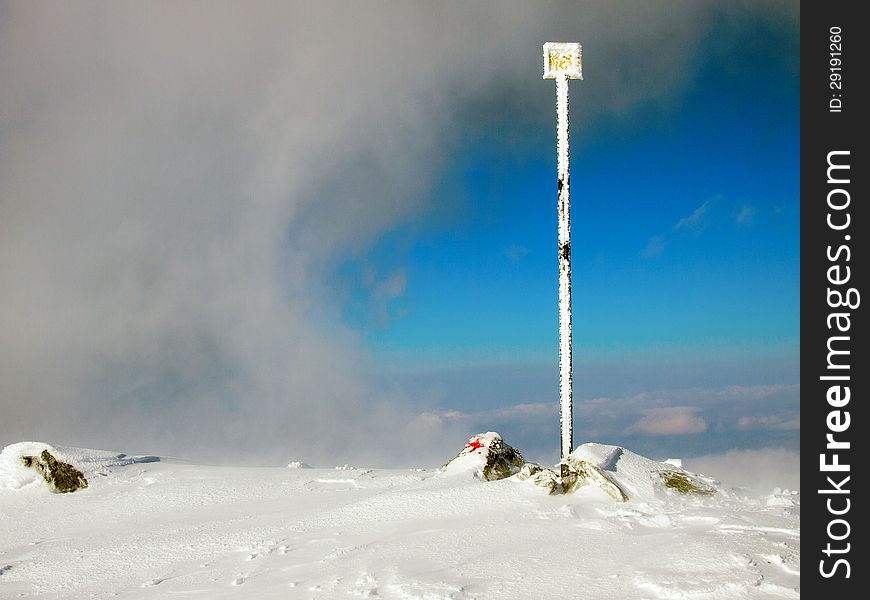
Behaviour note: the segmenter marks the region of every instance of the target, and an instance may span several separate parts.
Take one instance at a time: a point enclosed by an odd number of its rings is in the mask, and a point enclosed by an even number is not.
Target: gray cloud
[[[375,319],[382,327],[388,326],[398,311],[391,311],[391,303],[400,298],[405,294],[407,283],[407,276],[404,270],[393,273],[383,279],[372,282],[369,303],[369,308]]]
[[[239,451],[274,461],[362,458],[391,463],[396,439],[415,440],[412,402],[373,383],[358,336],[334,318],[337,300],[324,274],[345,256],[362,253],[374,239],[398,224],[426,213],[427,188],[468,126],[488,119],[552,124],[552,88],[540,80],[540,43],[551,38],[578,38],[586,44],[586,81],[578,90],[577,116],[628,111],[639,102],[671,101],[691,72],[691,57],[714,13],[706,4],[671,2],[666,10],[643,3],[345,3],[81,2],[64,4],[0,3],[0,409],[0,442],[39,437],[51,442],[199,456],[220,451],[241,460]],[[779,15],[778,4],[758,10]],[[429,453],[423,439],[416,453]]]

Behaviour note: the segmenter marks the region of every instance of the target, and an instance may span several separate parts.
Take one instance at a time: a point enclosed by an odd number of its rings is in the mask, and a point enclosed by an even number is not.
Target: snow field
[[[574,495],[554,496],[514,478],[492,482],[428,470],[242,468],[203,466],[77,449],[57,448],[57,456],[82,469],[92,485],[75,494],[50,494],[42,481],[24,481],[7,448],[0,456],[0,481],[24,483],[16,486],[0,484],[0,598],[286,598],[522,598],[565,597],[625,600],[655,598],[799,598],[799,494],[780,490],[766,496],[748,497],[724,489],[712,497],[687,497],[657,485],[646,469],[671,467],[610,446],[585,445],[576,451],[605,469],[630,495],[628,503],[618,504],[593,487]]]

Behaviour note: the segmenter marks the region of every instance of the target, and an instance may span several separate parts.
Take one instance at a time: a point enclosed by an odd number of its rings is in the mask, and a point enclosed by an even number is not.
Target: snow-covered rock
[[[304,462],[298,461],[293,461],[287,464],[287,468],[294,469],[312,469],[311,465]]]
[[[26,441],[7,445],[0,453],[0,490],[42,489],[48,491],[52,488],[42,474],[32,467],[26,467],[21,457],[41,457],[43,451],[47,451],[59,461],[73,465],[89,480],[94,476],[105,476],[114,468],[137,464],[159,462],[159,458],[155,456],[131,456],[121,453],[99,450],[51,445],[43,442]]]
[[[82,472],[70,464],[59,460],[46,449],[37,455],[27,455],[20,457],[24,466],[36,470],[56,493],[69,493],[88,487],[88,482]]]
[[[598,465],[572,454],[567,457],[566,462],[567,466],[566,473],[561,476],[560,481],[563,493],[573,493],[586,486],[594,486],[602,490],[617,502],[627,502],[628,497],[624,490],[607,475]]]
[[[515,477],[520,481],[527,481],[536,486],[545,489],[550,495],[574,493],[587,486],[599,488],[616,501],[623,502],[628,499],[622,489],[610,479],[596,466],[584,460],[569,457],[564,474],[560,475],[553,470],[534,463],[526,463]]]
[[[0,454],[0,489],[7,489],[16,490],[25,488],[42,487],[46,485],[42,476],[33,469],[25,467],[22,456],[40,455],[44,449],[54,454],[58,453],[55,448],[47,444],[39,442],[19,442],[5,447]]]
[[[493,481],[514,476],[520,481],[526,481],[545,490],[550,494],[571,494],[586,488],[600,489],[617,502],[625,502],[630,499],[643,501],[666,498],[675,494],[702,496],[712,495],[717,491],[717,481],[681,469],[681,461],[676,459],[660,462],[644,457],[618,446],[590,443],[579,446],[556,471],[534,463],[526,463],[518,450],[508,445],[497,432],[486,432],[473,436],[459,454],[442,468],[442,472],[449,474],[471,473],[480,480]]]
[[[576,448],[569,458],[574,461],[581,460],[596,466],[605,477],[617,485],[630,499],[649,499],[666,497],[668,493],[678,493],[694,495],[709,495],[716,492],[717,481],[687,471],[670,462],[660,462],[644,457],[622,447],[592,443],[587,443]]]
[[[48,444],[37,442],[22,442],[5,447],[0,454],[0,486],[9,489],[17,489],[39,485],[42,481],[54,492],[65,493],[88,487],[88,482],[84,474],[71,464],[58,459],[59,451]]]
[[[519,472],[526,462],[518,450],[507,444],[497,432],[485,432],[473,436],[457,456],[444,465],[443,472],[448,474],[473,473],[476,477],[488,481],[493,481],[507,478]]]
[[[535,463],[526,463],[516,476],[519,481],[528,481],[534,485],[546,489],[549,494],[559,493],[562,488],[557,474],[552,470],[541,466]]]

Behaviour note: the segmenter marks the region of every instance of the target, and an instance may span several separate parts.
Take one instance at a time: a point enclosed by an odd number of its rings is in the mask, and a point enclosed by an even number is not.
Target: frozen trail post
[[[572,395],[573,386],[572,363],[571,269],[570,264],[569,141],[568,100],[568,79],[582,79],[581,44],[571,42],[548,42],[543,45],[544,79],[555,79],[556,85],[558,180],[558,238],[560,337],[560,410],[561,432],[561,476],[566,477],[566,459],[573,449],[573,418]]]

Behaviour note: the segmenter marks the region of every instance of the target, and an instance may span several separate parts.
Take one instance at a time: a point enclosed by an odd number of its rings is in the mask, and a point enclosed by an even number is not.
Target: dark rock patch
[[[24,467],[32,468],[39,472],[55,493],[67,493],[88,487],[88,482],[83,473],[71,465],[58,460],[47,450],[43,450],[39,456],[21,456]]]

